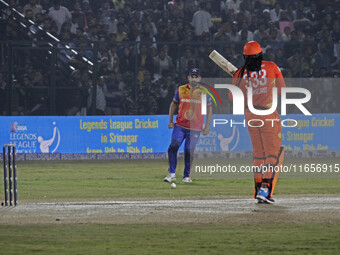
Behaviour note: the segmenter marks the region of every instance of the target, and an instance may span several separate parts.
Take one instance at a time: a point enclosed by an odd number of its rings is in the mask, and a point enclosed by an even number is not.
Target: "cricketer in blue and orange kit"
[[[185,164],[183,181],[191,182],[190,175],[191,164],[193,159],[194,149],[201,132],[205,135],[209,134],[209,125],[212,115],[212,98],[207,94],[206,89],[199,84],[201,80],[200,70],[197,68],[192,68],[188,74],[188,83],[178,87],[170,107],[169,114],[169,128],[174,128],[171,139],[171,143],[168,149],[169,167],[169,176],[174,175],[176,171],[177,161],[177,153],[179,148],[185,139],[184,152],[184,158]],[[204,115],[201,114],[202,94],[206,94],[207,98],[207,120],[204,128],[203,129]],[[173,124],[173,116],[176,109],[178,104],[178,113],[175,124]],[[169,178],[165,177],[164,181],[170,182],[176,179],[174,178]]]

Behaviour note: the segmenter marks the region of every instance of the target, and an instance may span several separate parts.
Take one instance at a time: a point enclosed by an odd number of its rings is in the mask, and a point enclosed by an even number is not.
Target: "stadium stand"
[[[340,1],[332,1],[332,6],[326,1],[305,1],[281,0],[263,1],[236,0],[216,1],[113,0],[53,1],[43,0],[15,1],[0,0],[1,9],[0,30],[1,34],[0,85],[0,98],[5,102],[0,109],[0,115],[79,115],[102,114],[166,114],[168,104],[177,85],[184,82],[186,70],[191,67],[198,66],[205,78],[224,77],[223,72],[207,58],[211,50],[217,49],[236,66],[242,65],[242,45],[249,40],[257,40],[264,49],[265,60],[274,60],[280,66],[285,78],[301,78],[310,79],[323,78],[323,83],[312,87],[313,100],[312,107],[317,112],[339,112],[340,106],[336,96],[340,94],[336,81],[339,75],[340,59]],[[197,26],[203,22],[204,27]]]

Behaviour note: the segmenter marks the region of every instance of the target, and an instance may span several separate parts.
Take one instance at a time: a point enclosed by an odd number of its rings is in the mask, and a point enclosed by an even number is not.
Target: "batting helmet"
[[[258,54],[262,52],[262,49],[260,45],[255,41],[251,41],[247,43],[246,43],[244,47],[244,51],[243,54],[246,55],[254,55]]]

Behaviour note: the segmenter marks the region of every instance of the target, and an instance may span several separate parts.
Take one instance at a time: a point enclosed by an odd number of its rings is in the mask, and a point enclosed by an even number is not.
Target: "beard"
[[[196,81],[191,81],[190,84],[191,87],[196,87],[198,84],[198,82]]]

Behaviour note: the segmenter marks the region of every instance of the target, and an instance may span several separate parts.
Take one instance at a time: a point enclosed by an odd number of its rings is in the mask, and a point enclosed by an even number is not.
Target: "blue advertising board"
[[[313,150],[340,150],[340,137],[339,133],[340,129],[340,114],[314,114],[311,116],[307,116],[300,114],[292,115],[281,116],[282,143],[285,147],[286,150],[302,151]],[[201,136],[200,140],[196,148],[196,151],[252,151],[252,146],[247,125],[244,116],[226,115],[214,115],[212,119],[217,123],[214,128],[212,122],[209,136]],[[294,127],[284,127],[286,126],[296,126]]]
[[[171,131],[167,129],[168,116],[124,116],[62,117],[48,116],[46,117],[1,117],[0,128],[0,140],[2,144],[9,143],[15,144],[18,153],[113,153],[117,152],[140,153],[153,153],[165,151],[169,142]]]
[[[18,153],[128,153],[163,153],[167,151],[171,138],[171,130],[167,128],[168,124],[168,115],[151,115],[149,116],[85,116],[63,117],[50,116],[38,117],[0,117],[0,144],[15,144]],[[281,120],[293,119],[297,122],[297,127],[282,127],[283,144],[287,150],[340,150],[340,139],[339,132],[340,114],[313,114],[312,116],[296,115],[281,116]],[[213,119],[224,120],[224,124],[215,125],[211,124],[209,136],[201,136],[196,147],[196,151],[251,151],[252,147],[246,124],[244,126],[244,116],[222,115],[214,115]],[[284,124],[288,125],[289,121]]]

